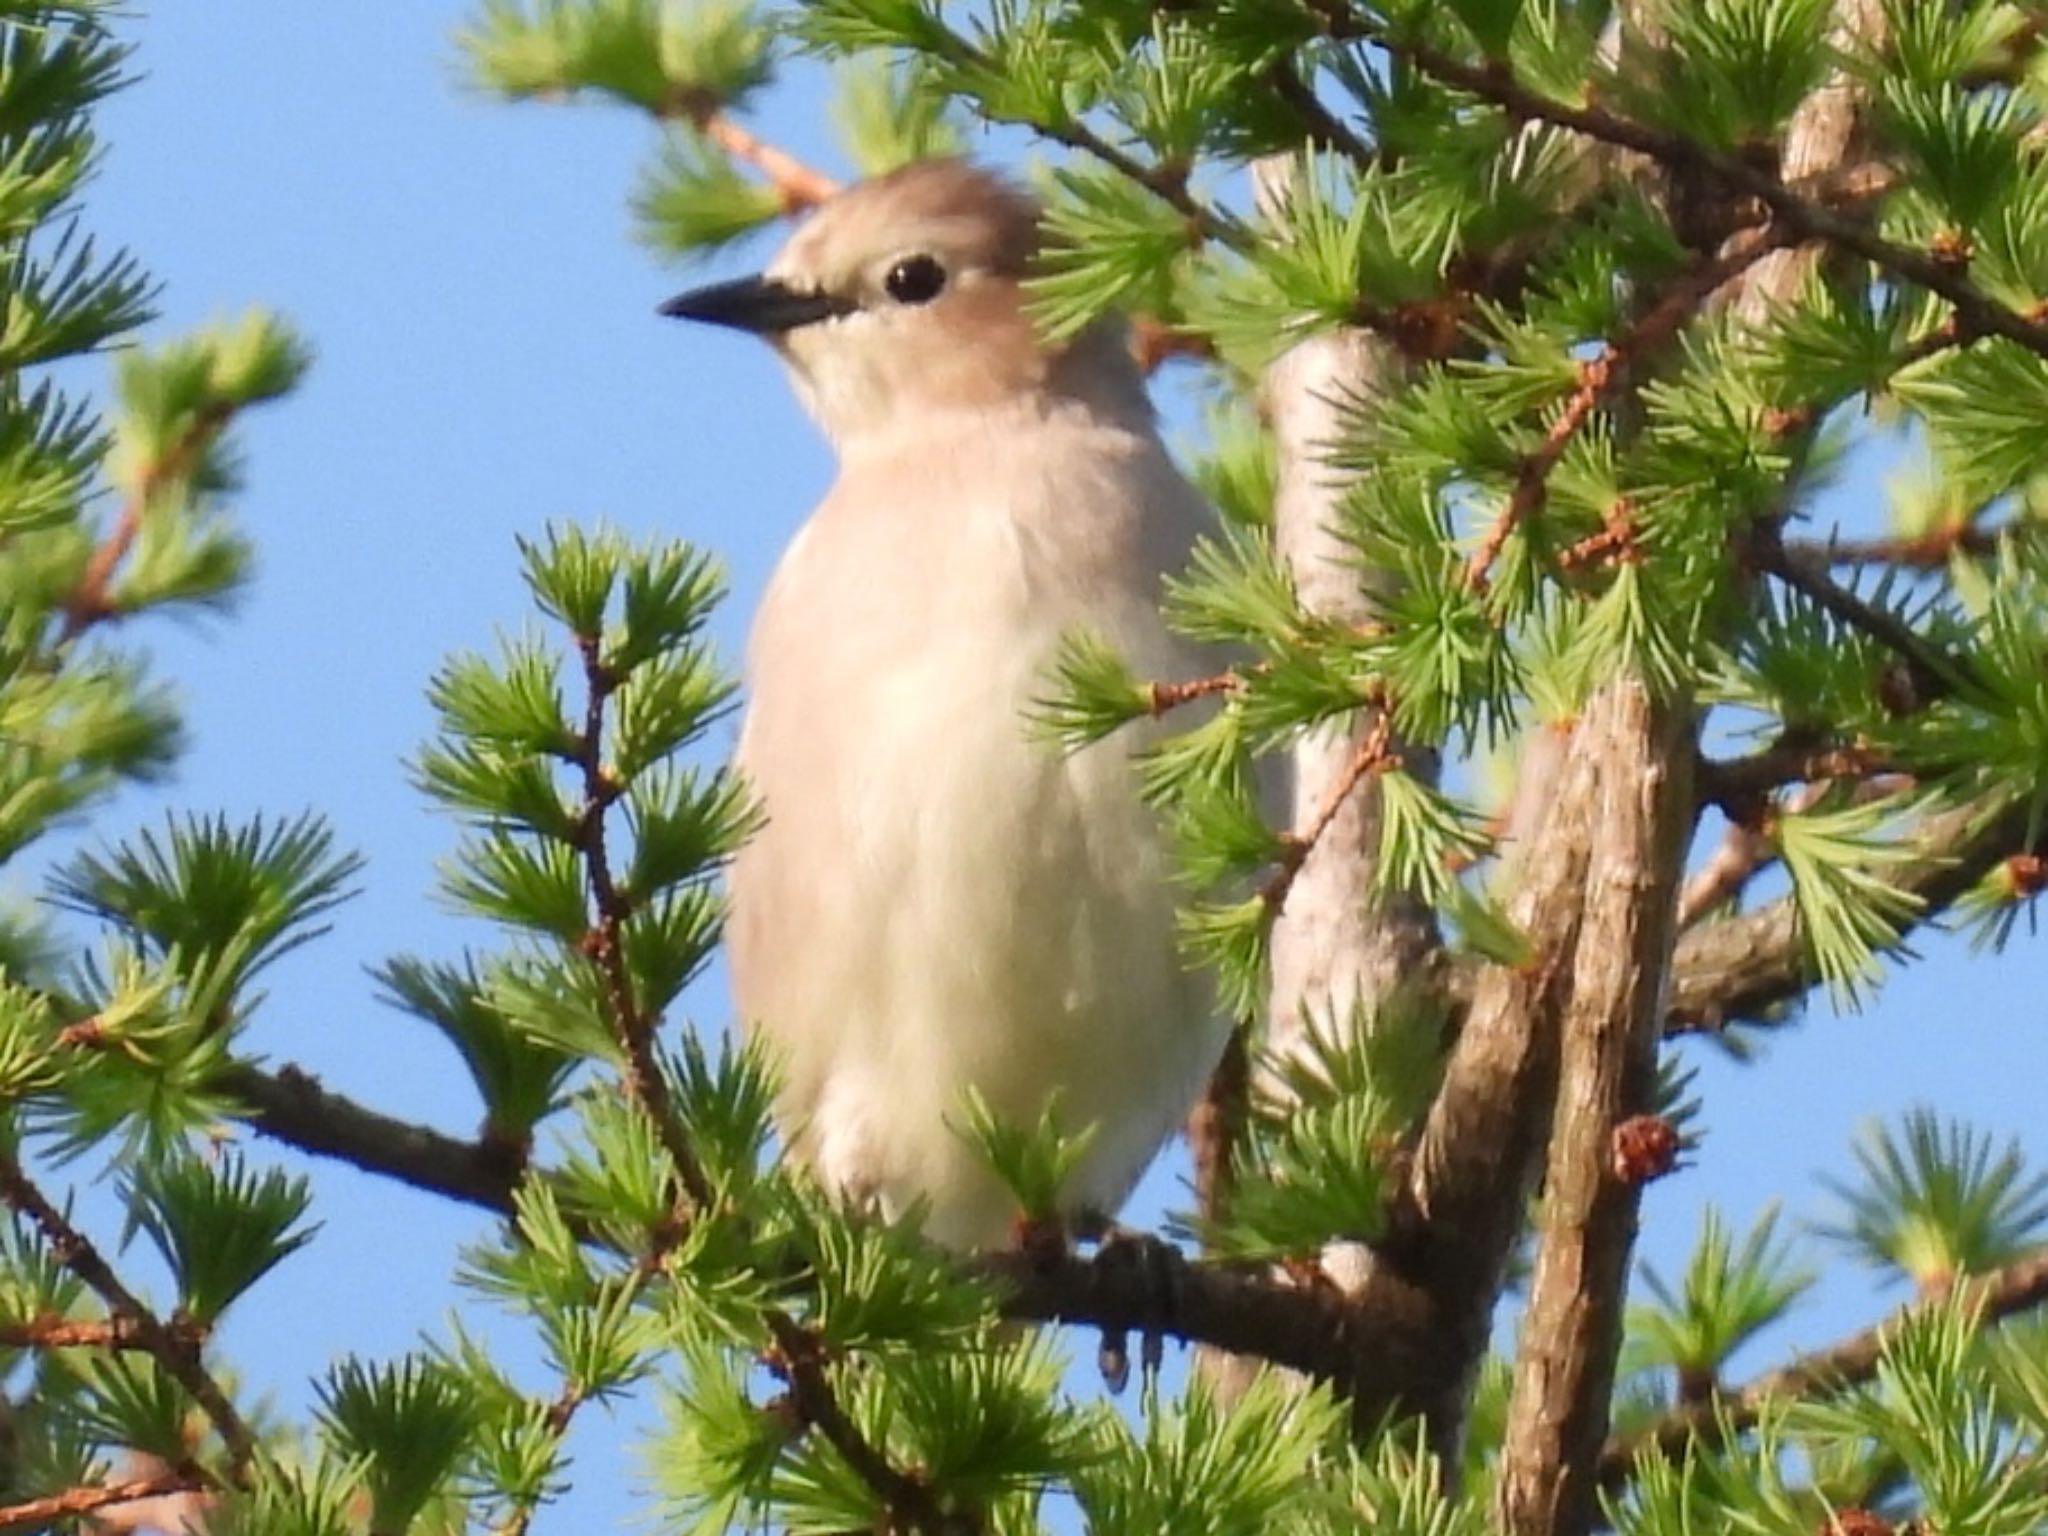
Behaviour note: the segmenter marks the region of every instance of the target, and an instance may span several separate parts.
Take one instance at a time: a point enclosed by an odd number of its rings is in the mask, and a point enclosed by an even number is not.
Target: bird
[[[1173,851],[1133,771],[1149,724],[1067,753],[1034,736],[1028,717],[1064,635],[1085,630],[1116,648],[1140,677],[1196,676],[1204,658],[1161,620],[1162,583],[1183,565],[1210,512],[1163,445],[1143,377],[1114,318],[1053,344],[1033,325],[1023,283],[1043,236],[1039,203],[1002,175],[958,158],[918,162],[839,191],[809,213],[759,275],[698,288],[661,305],[663,314],[755,334],[773,345],[836,454],[837,479],[779,559],[751,625],[737,761],[764,819],[729,867],[728,961],[740,1022],[767,1042],[780,1075],[775,1117],[786,1147],[850,1204],[921,1222],[925,1236],[957,1251],[1005,1247],[1020,1238],[1018,1204],[962,1130],[970,1091],[1003,1122],[1031,1128],[1050,1110],[1064,1131],[1089,1137],[1060,1197],[1063,1219],[1113,1214],[1189,1109],[1228,1034],[1206,982],[1177,952]]]

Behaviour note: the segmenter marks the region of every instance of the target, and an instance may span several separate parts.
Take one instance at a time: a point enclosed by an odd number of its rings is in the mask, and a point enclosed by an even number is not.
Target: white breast
[[[1158,581],[1192,537],[1197,503],[1147,434],[1042,425],[1038,433],[981,442],[973,455],[936,453],[912,475],[870,464],[845,477],[780,566],[752,637],[752,700],[740,751],[770,820],[733,869],[732,969],[740,1015],[767,1034],[784,1059],[784,1131],[829,1182],[897,1211],[925,1198],[931,1235],[957,1247],[1004,1241],[1012,1203],[952,1128],[969,1084],[1008,1119],[1031,1123],[1054,1093],[1070,1126],[1098,1125],[1090,1157],[1069,1197],[1075,1206],[1112,1210],[1182,1114],[1221,1045],[1221,1027],[1175,951],[1170,865],[1154,815],[1136,798],[1126,736],[1068,756],[1029,736],[1025,714],[1060,635],[1078,624],[1099,631],[1151,676],[1187,676],[1199,663],[1157,620]]]

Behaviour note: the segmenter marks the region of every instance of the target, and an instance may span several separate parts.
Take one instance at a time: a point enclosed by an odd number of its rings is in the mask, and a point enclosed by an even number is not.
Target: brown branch
[[[1946,567],[1953,555],[1959,552],[1981,558],[1995,555],[2002,541],[2015,531],[2012,527],[1986,528],[1959,519],[1922,534],[1865,539],[1811,539],[1783,541],[1788,559],[1807,569],[1852,568],[1880,565],[1915,570],[1938,570]]]
[[[0,1507],[0,1530],[48,1527],[61,1520],[83,1516],[124,1503],[201,1491],[208,1485],[204,1477],[194,1469],[183,1469],[111,1484],[77,1486],[55,1494]]]
[[[1400,767],[1401,758],[1393,743],[1391,710],[1378,706],[1373,723],[1338,776],[1330,785],[1314,816],[1302,829],[1281,835],[1282,851],[1273,872],[1257,891],[1269,914],[1283,913],[1293,883],[1321,839],[1327,834],[1350,797],[1369,776]]]
[[[159,458],[143,465],[134,488],[111,529],[94,550],[63,607],[65,616],[59,643],[68,642],[114,613],[108,592],[115,575],[137,538],[153,501],[164,488],[191,475],[208,446],[226,429],[236,407],[218,400],[198,408],[191,421]]]
[[[53,1255],[99,1296],[118,1325],[133,1331],[138,1343],[188,1392],[214,1425],[228,1451],[233,1472],[238,1477],[256,1452],[254,1437],[223,1390],[201,1364],[198,1330],[179,1321],[163,1322],[132,1293],[90,1241],[51,1204],[11,1154],[0,1151],[0,1199],[39,1228]]]
[[[1583,719],[1575,725],[1528,830],[1518,881],[1507,898],[1507,919],[1528,941],[1530,960],[1522,966],[1488,965],[1480,968],[1418,1145],[1409,1184],[1391,1210],[1383,1249],[1389,1265],[1425,1303],[1429,1350],[1402,1393],[1406,1407],[1427,1417],[1436,1444],[1448,1454],[1458,1447],[1472,1371],[1490,1346],[1496,1303],[1548,1131],[1557,1072],[1557,1031],[1544,1023],[1561,1009],[1584,908],[1585,875],[1598,809],[1597,790],[1605,755]]]
[[[1243,687],[1243,677],[1234,670],[1203,677],[1175,682],[1152,682],[1149,686],[1148,712],[1155,718],[1192,701],[1234,692]]]
[[[1263,1276],[1224,1266],[1191,1263],[1176,1251],[1159,1244],[1160,1261],[1142,1269],[1128,1265],[1120,1244],[1092,1257],[1011,1253],[981,1256],[969,1262],[975,1271],[1003,1287],[1002,1313],[1013,1320],[1157,1334],[1259,1356],[1318,1376],[1339,1377],[1346,1368],[1342,1340],[1347,1321],[1329,1296],[1287,1289]],[[239,1117],[264,1135],[301,1150],[345,1162],[359,1171],[507,1216],[523,1165],[482,1142],[469,1142],[379,1113],[322,1087],[308,1072],[289,1066],[273,1074],[238,1065],[224,1082],[245,1107]]]
[[[780,199],[785,215],[799,214],[821,204],[841,191],[841,183],[801,161],[783,149],[758,137],[723,110],[715,107],[699,112],[688,112],[691,123],[706,140],[733,158],[759,171]]]
[[[1626,1482],[1641,1456],[1652,1454],[1675,1459],[1693,1444],[1715,1445],[1726,1432],[1739,1433],[1755,1425],[1768,1408],[1782,1402],[1837,1394],[1874,1378],[1889,1337],[1902,1319],[1930,1303],[1917,1301],[1885,1321],[1830,1346],[1808,1353],[1731,1391],[1717,1393],[1664,1415],[1644,1429],[1610,1439],[1602,1450],[1599,1472],[1602,1484],[1612,1490]],[[1979,1327],[2048,1304],[2048,1247],[1963,1283],[1959,1305],[1976,1309]]]
[[[27,1349],[95,1348],[111,1350],[147,1350],[152,1346],[132,1318],[118,1316],[104,1320],[76,1319],[54,1314],[44,1314],[21,1322],[0,1323],[0,1347]]]
[[[504,1146],[482,1141],[466,1141],[420,1125],[383,1115],[324,1087],[314,1075],[292,1064],[271,1073],[250,1065],[236,1063],[223,1073],[216,1084],[239,1104],[235,1117],[262,1135],[311,1154],[344,1162],[362,1171],[482,1209],[509,1215],[514,1191],[526,1169],[524,1157]]]
[[[1590,1528],[1597,1505],[1597,1466],[1608,1427],[1628,1269],[1641,1197],[1641,1179],[1617,1174],[1617,1128],[1648,1110],[1654,1095],[1661,998],[1675,934],[1675,902],[1695,806],[1688,778],[1694,756],[1691,709],[1682,702],[1658,701],[1641,682],[1625,679],[1610,685],[1590,703],[1582,733],[1603,743],[1604,770],[1594,777],[1597,805],[1562,1017],[1555,1105],[1543,1183],[1540,1242],[1523,1322],[1495,1487],[1496,1524],[1503,1536],[1573,1536]]]
[[[1774,526],[1758,526],[1749,538],[1746,555],[1756,569],[1769,573],[1841,623],[1867,635],[1894,653],[1904,666],[1911,685],[1910,706],[1916,708],[1948,694],[1957,684],[1960,658],[1943,655],[1905,621],[1834,582],[1825,569],[1805,563],[1788,552]]]
[[[595,919],[582,948],[600,972],[614,1029],[624,1055],[626,1084],[631,1095],[650,1118],[685,1195],[699,1211],[713,1205],[716,1193],[685,1133],[653,1049],[653,1022],[636,997],[623,950],[623,931],[631,906],[612,876],[604,825],[605,812],[618,798],[621,788],[603,764],[607,703],[620,681],[602,659],[601,636],[580,634],[575,638],[584,663],[587,702],[579,753],[584,795],[577,846],[584,859]]]
[[[969,1261],[974,1271],[1002,1287],[1002,1315],[1017,1321],[1064,1324],[1116,1333],[1164,1336],[1262,1360],[1325,1380],[1355,1386],[1358,1370],[1384,1366],[1384,1358],[1369,1358],[1356,1346],[1359,1315],[1333,1287],[1293,1287],[1257,1269],[1190,1260],[1180,1249],[1150,1237],[1107,1243],[1091,1255],[1013,1251],[979,1254]]]
[[[1425,44],[1396,37],[1337,3],[1322,3],[1315,7],[1333,36],[1370,40],[1430,77],[1497,105],[1516,118],[1547,122],[1591,139],[1641,154],[1680,173],[1708,177],[1763,204],[1787,239],[1825,241],[1948,300],[1966,333],[2001,336],[2042,357],[2048,357],[2048,325],[2040,313],[2019,311],[1994,299],[1969,281],[1955,260],[1888,241],[1865,224],[1801,193],[1771,172],[1712,150],[1685,135],[1628,119],[1599,106],[1575,106],[1553,100],[1518,80],[1504,63],[1468,64]]]
[[[1219,1219],[1229,1198],[1235,1150],[1248,1121],[1250,1094],[1250,1063],[1247,1026],[1241,1023],[1232,1030],[1221,1058],[1188,1119],[1186,1132],[1191,1154],[1198,1208],[1205,1218]]]
[[[1675,956],[1665,1029],[1667,1035],[1719,1032],[1731,1021],[1757,1017],[1800,998],[1816,984],[1792,898],[1786,897],[1743,915],[1698,926],[1681,939]],[[1931,922],[1997,864],[2017,854],[2040,853],[2045,848],[2027,843],[2032,830],[2025,801],[2001,808],[1973,805],[1931,816],[1921,823],[1913,839],[1920,856],[1892,872],[1892,886],[1918,900],[1918,923]]]
[[[1537,447],[1521,460],[1510,495],[1466,563],[1465,585],[1484,593],[1492,566],[1515,529],[1543,507],[1549,477],[1593,412],[1617,396],[1629,378],[1629,364],[1668,343],[1712,295],[1782,243],[1783,235],[1773,225],[1741,231],[1719,254],[1701,258],[1672,282],[1669,289],[1596,357],[1579,365],[1578,385]]]
[[[876,1528],[883,1531],[914,1530],[929,1536],[967,1536],[984,1528],[981,1520],[968,1514],[946,1511],[933,1488],[922,1478],[895,1468],[844,1413],[829,1377],[820,1339],[781,1311],[771,1308],[765,1314],[774,1346],[766,1364],[789,1385],[790,1406],[801,1423],[818,1431],[862,1481],[884,1502],[886,1523]]]
[[[1787,730],[1770,744],[1741,758],[1701,760],[1696,770],[1698,801],[1717,806],[1736,822],[1754,822],[1771,792],[1790,785],[1842,779],[1858,780],[1892,772],[1889,764],[1861,741],[1830,741],[1813,731]]]

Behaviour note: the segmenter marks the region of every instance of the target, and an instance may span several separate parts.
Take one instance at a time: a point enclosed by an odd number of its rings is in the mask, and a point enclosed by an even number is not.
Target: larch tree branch
[[[1333,36],[1372,41],[1438,82],[1461,89],[1524,120],[1541,121],[1641,155],[1677,173],[1706,177],[1767,207],[1795,240],[1820,242],[1862,258],[1895,279],[1910,282],[1948,301],[1966,334],[2003,337],[2042,357],[2048,357],[2048,314],[2016,309],[1994,298],[1938,254],[1886,240],[1865,223],[1792,186],[1779,175],[1707,148],[1692,137],[1631,119],[1600,106],[1576,106],[1551,99],[1518,78],[1500,62],[1470,63],[1367,22],[1342,6],[1318,7]]]
[[[1489,1345],[1493,1314],[1549,1127],[1557,1067],[1557,1037],[1550,1023],[1562,1005],[1582,914],[1582,897],[1597,808],[1593,755],[1583,751],[1575,729],[1549,781],[1550,794],[1528,840],[1504,914],[1525,938],[1530,958],[1522,965],[1487,965],[1478,976],[1418,1145],[1408,1189],[1392,1210],[1383,1267],[1428,1308],[1435,1348],[1421,1378],[1404,1385],[1410,1406],[1425,1415],[1440,1452],[1458,1443],[1470,1384]]]
[[[1661,998],[1673,943],[1679,881],[1692,827],[1693,710],[1683,701],[1656,700],[1639,681],[1624,679],[1600,692],[1580,722],[1573,749],[1591,768],[1596,807],[1559,1044],[1558,1088],[1546,1161],[1537,1258],[1524,1318],[1496,1484],[1496,1524],[1504,1536],[1571,1536],[1590,1527],[1597,1505],[1597,1465],[1607,1429],[1641,1185],[1619,1172],[1613,1146],[1618,1125],[1650,1108],[1654,1092]]]
[[[1361,754],[1376,737],[1385,743],[1383,713],[1368,710],[1347,730],[1318,731],[1296,746],[1289,763],[1289,824],[1318,829],[1289,882],[1272,936],[1268,1050],[1283,1059],[1305,1048],[1305,1030],[1320,1025],[1344,1026],[1404,982],[1426,972],[1439,944],[1429,913],[1421,904],[1378,891],[1379,797],[1370,784],[1359,785]],[[1305,608],[1341,622],[1362,623],[1372,618],[1366,587],[1376,578],[1359,570],[1356,552],[1339,534],[1345,480],[1328,459],[1347,430],[1347,411],[1370,411],[1372,399],[1397,387],[1404,368],[1392,345],[1371,333],[1353,329],[1320,334],[1294,347],[1271,366],[1260,386],[1279,465],[1273,517],[1274,542]],[[1259,197],[1267,207],[1284,206],[1299,168],[1293,156],[1262,160],[1253,170]],[[1428,765],[1410,760],[1408,770],[1428,773]]]
[[[1817,984],[1792,898],[1784,897],[1746,914],[1700,925],[1682,937],[1676,953],[1665,1028],[1667,1035],[1717,1032],[1733,1021],[1757,1018],[1797,1001]],[[1935,814],[1921,822],[1913,838],[1920,856],[1888,872],[1890,885],[1918,900],[1917,925],[1932,922],[2004,859],[2044,852],[2044,845],[2030,843],[2028,805],[2000,803],[1965,806]]]
[[[114,579],[143,530],[144,524],[158,496],[168,487],[188,478],[230,423],[235,409],[218,403],[199,410],[184,431],[156,458],[143,465],[111,528],[93,550],[75,586],[65,601],[60,643],[68,642],[116,614],[111,594]]]
[[[132,1292],[101,1253],[44,1194],[13,1155],[0,1152],[0,1199],[40,1233],[54,1257],[99,1296],[110,1314],[188,1395],[213,1425],[228,1453],[230,1477],[240,1478],[255,1455],[257,1441],[222,1387],[201,1363],[199,1330],[160,1318]]]
[[[1285,1092],[1271,1066],[1314,1052],[1317,1036],[1335,1040],[1355,1028],[1370,1028],[1381,1003],[1431,973],[1441,945],[1426,906],[1379,890],[1380,797],[1371,771],[1398,752],[1410,771],[1433,777],[1433,763],[1418,761],[1391,737],[1385,709],[1367,709],[1347,727],[1311,732],[1295,746],[1287,762],[1287,824],[1303,830],[1291,843],[1288,858],[1262,892],[1273,912],[1267,1016],[1262,1044],[1268,1070],[1255,1073],[1266,1091]],[[1371,572],[1360,573],[1356,552],[1338,533],[1347,481],[1328,461],[1348,428],[1347,411],[1370,410],[1372,399],[1397,386],[1404,365],[1390,341],[1363,329],[1344,329],[1310,337],[1272,363],[1260,385],[1279,460],[1272,522],[1275,546],[1306,609],[1341,623],[1369,622]],[[1331,1243],[1321,1256],[1321,1274],[1355,1300],[1372,1281],[1373,1256],[1361,1243]],[[1301,171],[1296,156],[1260,160],[1253,168],[1254,195],[1268,213],[1285,209]],[[1242,1390],[1251,1363],[1212,1357],[1205,1365],[1225,1392]]]
[[[153,1512],[162,1509],[161,1500],[192,1495],[206,1486],[202,1477],[190,1470],[174,1470],[115,1483],[77,1486],[58,1493],[0,1506],[0,1530],[48,1530],[60,1522],[118,1510],[120,1506],[147,1503]],[[134,1530],[142,1528],[128,1520],[102,1520],[96,1524],[103,1530]]]
[[[1887,1320],[1822,1349],[1812,1351],[1733,1390],[1716,1393],[1664,1415],[1642,1429],[1610,1439],[1600,1453],[1600,1482],[1609,1489],[1621,1487],[1646,1454],[1677,1458],[1692,1444],[1713,1444],[1727,1434],[1752,1428],[1769,1408],[1783,1402],[1834,1395],[1871,1380],[1876,1373],[1887,1340],[1901,1318],[1923,1305],[1957,1304],[1974,1309],[1981,1327],[2048,1304],[2048,1249],[2040,1249],[1965,1282],[1958,1297],[1940,1303],[1916,1302]]]
[[[1536,1263],[1524,1314],[1495,1487],[1496,1527],[1505,1536],[1582,1536],[1598,1514],[1600,1466],[1609,1425],[1631,1257],[1645,1171],[1617,1153],[1619,1127],[1651,1108],[1685,861],[1696,827],[1696,713],[1687,699],[1653,699],[1644,685],[1624,678],[1598,694],[1582,719],[1573,750],[1606,759],[1594,776],[1603,804],[1597,815],[1559,1049],[1558,1086],[1545,1169]],[[1735,271],[1723,297],[1743,325],[1756,326],[1797,290],[1817,251],[1784,248],[1803,228],[1769,198],[1768,247]],[[1801,175],[1832,171],[1844,161],[1853,138],[1855,90],[1840,76],[1800,104],[1788,135],[1788,168]],[[1739,259],[1756,238],[1744,230],[1722,244],[1717,263]],[[1838,33],[1861,29],[1854,0],[1837,22]]]

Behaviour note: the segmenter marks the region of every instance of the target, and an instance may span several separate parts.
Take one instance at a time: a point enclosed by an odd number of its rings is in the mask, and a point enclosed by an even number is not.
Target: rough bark
[[[1563,1536],[1588,1529],[1596,1511],[1598,1464],[1607,1429],[1629,1259],[1642,1187],[1615,1167],[1615,1127],[1652,1105],[1663,992],[1675,935],[1677,895],[1692,824],[1692,717],[1689,708],[1653,700],[1641,683],[1625,677],[1607,686],[1588,706],[1574,738],[1574,758],[1590,780],[1594,813],[1559,1047],[1558,1087],[1545,1171],[1541,1241],[1520,1343],[1496,1490],[1497,1525],[1506,1536]]]
[[[1432,1302],[1437,1349],[1432,1370],[1409,1387],[1413,1406],[1425,1414],[1440,1452],[1456,1448],[1471,1380],[1488,1347],[1493,1315],[1548,1128],[1557,1067],[1556,1036],[1547,1023],[1560,1007],[1581,920],[1581,902],[1596,805],[1588,758],[1578,750],[1576,731],[1553,775],[1548,810],[1532,833],[1520,880],[1507,902],[1507,915],[1529,942],[1529,960],[1519,967],[1488,966],[1479,977],[1417,1150],[1407,1207],[1399,1211],[1383,1252],[1391,1265]]]

